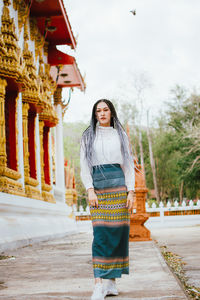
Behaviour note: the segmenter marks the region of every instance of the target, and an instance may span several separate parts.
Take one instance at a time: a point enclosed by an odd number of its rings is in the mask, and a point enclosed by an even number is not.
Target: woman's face
[[[111,116],[111,112],[108,106],[105,102],[101,102],[99,103],[98,104],[96,110],[96,117],[99,122],[100,126],[104,126],[106,127],[110,126]]]

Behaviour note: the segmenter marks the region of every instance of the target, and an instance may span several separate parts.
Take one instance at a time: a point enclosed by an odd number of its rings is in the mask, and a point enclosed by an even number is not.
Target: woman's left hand
[[[134,190],[133,192],[132,190],[128,192],[127,199],[126,207],[128,208],[129,212],[132,212],[133,208],[136,208],[136,206],[134,202]]]

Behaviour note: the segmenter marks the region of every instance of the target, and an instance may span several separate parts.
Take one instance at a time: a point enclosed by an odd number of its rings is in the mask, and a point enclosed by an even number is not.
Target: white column
[[[40,154],[40,143],[39,126],[39,116],[37,113],[35,120],[35,133],[36,149],[36,163],[37,175],[37,179],[39,183],[38,187],[37,187],[40,191],[41,193],[41,171]]]
[[[24,161],[23,144],[23,135],[22,118],[22,95],[23,94],[19,93],[19,97],[17,101],[17,108],[16,106],[17,112],[17,119],[18,137],[18,168],[20,175],[21,173],[21,177],[19,180],[22,184],[24,188]]]
[[[59,120],[59,122],[56,127],[55,133],[55,162],[56,188],[58,188],[60,196],[60,201],[65,202],[65,191],[64,172],[64,154],[63,135],[63,130],[62,113],[62,109],[61,104],[57,104],[55,107]]]

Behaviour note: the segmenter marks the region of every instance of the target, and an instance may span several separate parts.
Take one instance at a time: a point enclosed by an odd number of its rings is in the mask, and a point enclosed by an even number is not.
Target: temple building
[[[57,49],[56,45],[66,45],[75,50],[76,43],[63,0],[1,0],[0,5],[0,251],[32,242],[59,236],[76,231],[75,221],[69,217],[71,210],[69,196],[76,201],[76,194],[73,168],[64,164],[63,139],[63,117],[66,106],[62,99],[62,88],[79,88],[81,92],[85,90],[85,84],[74,57],[62,52]],[[54,141],[54,148],[51,142]]]

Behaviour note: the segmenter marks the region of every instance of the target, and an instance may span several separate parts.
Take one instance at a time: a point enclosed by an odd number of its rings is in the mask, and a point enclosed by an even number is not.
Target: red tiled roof
[[[42,35],[45,35],[46,31],[46,39],[50,45],[69,45],[74,50],[76,46],[76,41],[74,36],[72,30],[66,10],[64,6],[63,0],[55,0],[51,1],[47,0],[39,1],[37,0],[33,0],[30,11],[30,16],[36,18],[37,25]]]
[[[81,91],[85,91],[85,85],[84,80],[77,65],[75,58],[64,53],[56,49],[56,47],[52,47],[50,48],[49,49],[48,58],[48,62],[51,66],[50,73],[54,81],[56,81],[58,86],[65,87],[77,87],[81,89]]]

